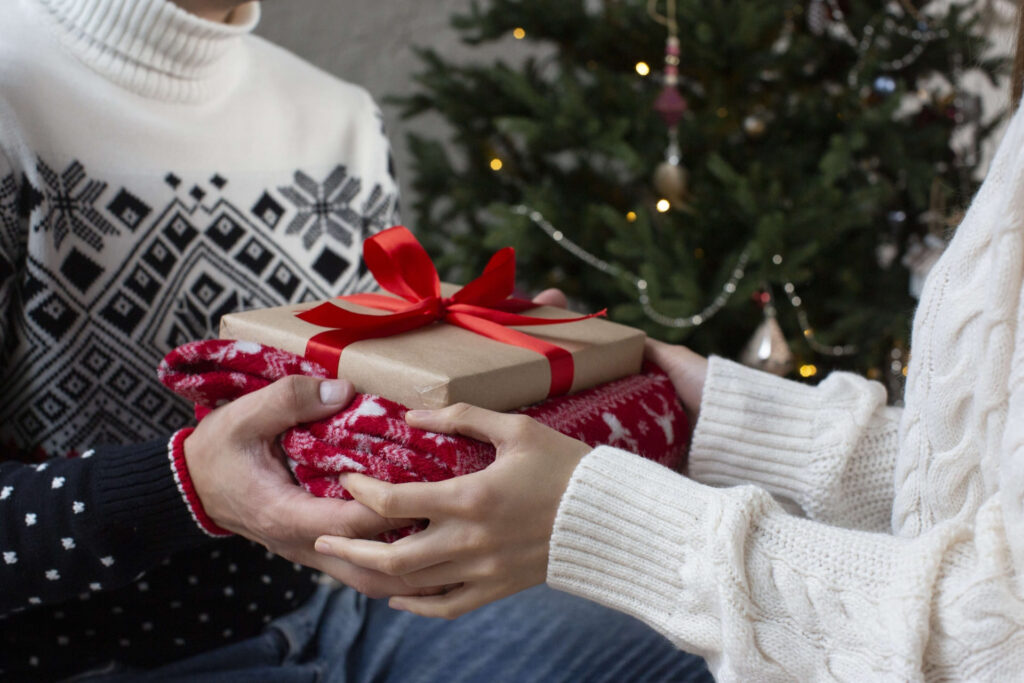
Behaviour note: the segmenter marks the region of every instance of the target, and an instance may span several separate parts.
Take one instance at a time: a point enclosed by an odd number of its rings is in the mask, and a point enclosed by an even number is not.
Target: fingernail
[[[347,382],[343,380],[323,380],[319,386],[319,390],[321,402],[326,405],[332,405],[342,402],[347,392]]]
[[[432,411],[426,410],[409,410],[406,414],[406,420],[419,420],[426,419],[430,415]]]
[[[323,538],[318,538],[315,543],[315,550],[319,553],[330,554],[332,550],[331,544],[327,540]]]

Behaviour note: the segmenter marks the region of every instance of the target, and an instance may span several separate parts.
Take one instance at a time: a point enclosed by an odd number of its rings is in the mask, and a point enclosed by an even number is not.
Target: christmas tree
[[[476,46],[514,38],[537,43],[525,61],[455,64],[433,50],[422,50],[417,92],[400,99],[406,118],[430,112],[443,114],[454,132],[448,142],[410,136],[417,202],[409,219],[447,277],[462,282],[478,273],[494,250],[509,244],[517,249],[519,279],[526,290],[560,286],[580,308],[609,308],[611,319],[645,328],[651,335],[801,378],[843,368],[878,378],[901,379],[914,303],[910,280],[940,249],[976,188],[977,149],[998,121],[981,122],[979,99],[957,87],[966,69],[978,70],[994,83],[1006,62],[991,56],[976,13],[956,4],[939,9],[902,2],[735,0],[488,0],[451,19],[463,42]],[[951,146],[954,129],[970,127],[967,144]]]

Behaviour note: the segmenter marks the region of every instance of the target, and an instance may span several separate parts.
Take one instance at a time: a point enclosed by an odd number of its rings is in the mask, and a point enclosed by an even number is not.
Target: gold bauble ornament
[[[684,204],[687,193],[688,173],[680,164],[674,164],[664,161],[656,167],[653,178],[653,184],[658,195],[668,200],[674,206],[680,206]]]
[[[785,375],[793,368],[793,355],[783,332],[775,316],[766,314],[765,318],[755,331],[740,357],[741,363],[779,376]]]

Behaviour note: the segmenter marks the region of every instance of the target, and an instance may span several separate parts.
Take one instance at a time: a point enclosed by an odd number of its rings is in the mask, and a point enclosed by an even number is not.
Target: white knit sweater
[[[168,444],[171,433],[192,422],[192,405],[161,386],[155,368],[167,352],[184,342],[216,336],[220,315],[235,310],[276,306],[360,291],[369,280],[361,261],[363,239],[397,222],[398,190],[378,107],[365,89],[336,79],[251,33],[260,16],[257,2],[238,8],[227,25],[205,21],[166,0],[0,0],[0,680],[54,680],[114,661],[147,668],[251,637],[306,601],[315,588],[314,573],[239,537],[211,542],[196,523]],[[77,453],[84,457],[51,457],[34,467],[22,461]]]
[[[850,374],[835,373],[813,388],[712,357],[690,458],[691,480],[625,452],[603,446],[587,456],[577,470],[558,511],[548,570],[549,584],[633,614],[654,626],[682,648],[705,655],[719,680],[1021,680],[1024,673],[1024,342],[1024,109],[1016,112],[986,180],[950,246],[930,274],[915,318],[904,410],[889,408],[882,386]],[[776,498],[797,504],[807,517],[788,515]]]

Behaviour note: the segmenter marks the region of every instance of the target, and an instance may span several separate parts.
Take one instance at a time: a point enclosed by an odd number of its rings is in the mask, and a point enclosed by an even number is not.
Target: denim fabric
[[[271,623],[262,635],[149,672],[121,670],[76,678],[83,683],[185,683],[272,682],[365,683],[516,683],[684,682],[713,681],[702,659],[677,650],[669,641],[636,619],[540,585],[451,621],[424,618],[388,609],[386,600],[371,600],[349,589],[323,587],[303,608]]]

